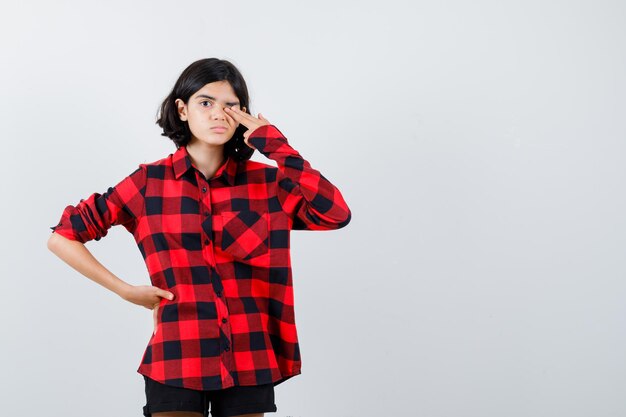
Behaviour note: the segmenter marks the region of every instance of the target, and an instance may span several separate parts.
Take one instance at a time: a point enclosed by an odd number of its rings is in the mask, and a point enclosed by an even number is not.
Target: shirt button
[[[222,296],[222,292],[221,291],[217,291],[216,294],[219,298],[220,297]]]
[[[207,239],[205,239],[205,243],[204,241],[205,245],[207,245],[209,244],[209,240]]]
[[[205,216],[209,216],[211,214],[207,211],[205,211],[204,214]]]
[[[206,187],[202,187],[202,192],[206,192],[207,188]]]
[[[222,323],[226,323],[227,321],[226,317],[225,319],[224,317],[222,320]]]
[[[225,351],[229,351],[230,349],[227,345],[224,349]]]

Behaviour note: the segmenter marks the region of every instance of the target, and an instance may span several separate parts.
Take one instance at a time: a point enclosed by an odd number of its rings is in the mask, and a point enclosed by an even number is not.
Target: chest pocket
[[[248,260],[267,253],[269,246],[269,214],[261,212],[249,210],[242,210],[238,211],[221,212],[219,216],[222,224],[221,236],[217,237],[218,241],[216,242],[223,251],[230,254],[237,259]]]

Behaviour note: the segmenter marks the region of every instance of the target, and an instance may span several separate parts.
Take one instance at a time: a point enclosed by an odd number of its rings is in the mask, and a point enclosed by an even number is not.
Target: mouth
[[[224,127],[212,127],[210,130],[214,131],[212,132],[222,133],[228,130]]]

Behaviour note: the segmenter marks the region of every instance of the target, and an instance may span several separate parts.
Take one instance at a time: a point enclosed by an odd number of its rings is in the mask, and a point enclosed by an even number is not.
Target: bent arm
[[[70,266],[77,271],[88,278],[113,292],[125,299],[127,292],[132,286],[119,278],[101,264],[86,247],[84,244],[78,241],[69,239],[54,231],[50,236],[47,242],[48,249]]]
[[[351,220],[351,211],[338,188],[316,169],[295,149],[290,145],[287,139],[276,126],[271,124],[261,126],[253,131],[248,138],[248,142],[263,155],[277,162],[277,169],[276,173],[277,197],[283,209],[293,220],[292,230],[332,230],[345,227]]]

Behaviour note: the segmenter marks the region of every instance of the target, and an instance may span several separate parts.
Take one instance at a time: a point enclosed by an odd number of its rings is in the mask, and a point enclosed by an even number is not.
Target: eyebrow
[[[212,101],[216,101],[216,98],[207,95],[201,94],[203,95],[199,95],[195,98],[199,99],[202,98],[206,98],[212,100]],[[226,104],[230,106],[234,105],[238,105],[241,103],[238,101],[234,102],[227,102]]]

